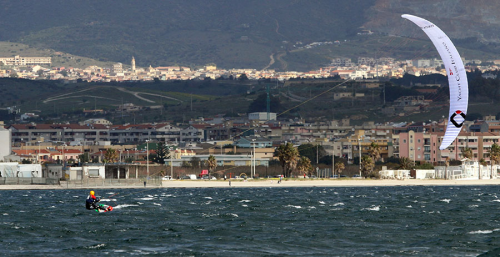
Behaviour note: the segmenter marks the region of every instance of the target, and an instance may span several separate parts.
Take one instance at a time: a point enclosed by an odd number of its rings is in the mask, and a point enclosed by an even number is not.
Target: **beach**
[[[447,180],[439,179],[419,180],[415,179],[397,180],[354,179],[322,179],[300,180],[293,179],[283,180],[280,184],[277,179],[239,180],[232,179],[229,186],[229,180],[171,180],[163,181],[161,186],[150,185],[145,188],[237,188],[250,188],[254,187],[258,188],[267,187],[365,187],[400,186],[465,186],[488,185],[500,185],[500,179],[466,180]],[[0,185],[0,190],[41,190],[64,189],[95,188],[144,188],[143,186],[117,186],[113,185],[109,186],[89,186],[68,187],[63,184],[59,185]]]

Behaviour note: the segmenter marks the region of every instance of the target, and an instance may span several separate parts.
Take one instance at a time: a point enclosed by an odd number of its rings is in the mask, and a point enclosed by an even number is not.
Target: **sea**
[[[113,211],[101,213],[85,209],[85,200],[90,191],[81,189],[67,190],[0,190],[0,256],[130,256],[135,255],[164,256],[500,256],[500,186],[402,186],[398,187],[347,187],[189,188],[95,189],[97,195],[102,197],[102,203],[115,207]]]

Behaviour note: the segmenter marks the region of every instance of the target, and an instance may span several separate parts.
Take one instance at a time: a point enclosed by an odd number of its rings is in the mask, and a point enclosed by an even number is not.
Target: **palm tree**
[[[283,144],[278,147],[275,151],[274,156],[279,158],[283,171],[283,173],[285,177],[289,177],[292,171],[295,167],[299,158],[299,154],[296,148],[294,148],[292,143],[288,142],[287,144]]]
[[[362,172],[362,173],[364,177],[368,177],[369,173],[373,171],[373,169],[375,166],[374,162],[372,158],[368,156],[362,156],[361,160]]]
[[[339,174],[339,178],[340,177],[340,173],[345,169],[345,164],[342,162],[337,162],[336,164],[335,162],[334,168],[337,174]]]
[[[494,143],[490,149],[489,152],[491,163],[491,169],[490,178],[493,179],[493,164],[498,163],[499,163],[500,159],[500,147],[498,144]]]
[[[482,179],[482,168],[480,167],[487,166],[487,163],[485,159],[483,158],[481,158],[479,162],[480,165],[482,165],[478,168],[480,168],[479,175],[479,179]]]
[[[448,157],[446,157],[445,162],[445,167],[446,165],[445,172],[444,176],[445,180],[448,179],[447,172],[447,170],[450,164],[450,158]]]
[[[107,163],[113,163],[117,162],[118,158],[118,154],[115,149],[109,148],[108,148],[105,153],[104,156],[104,162]]]
[[[473,154],[472,149],[471,149],[467,147],[466,147],[462,149],[461,153],[463,157],[468,159],[472,160]]]
[[[400,159],[399,166],[400,164],[400,169],[407,170],[411,169],[413,165],[413,163],[409,158],[405,157],[401,157]]]
[[[381,151],[379,145],[374,142],[373,141],[369,147],[368,152],[370,157],[375,161],[379,159],[380,157],[380,153]]]
[[[212,155],[210,155],[207,160],[207,166],[209,167],[208,172],[208,176],[210,176],[211,171],[217,166],[217,162],[215,157]]]
[[[304,156],[302,156],[299,161],[297,165],[297,169],[302,173],[300,174],[306,174],[310,175],[311,171],[312,171],[312,167],[311,162],[308,157]]]

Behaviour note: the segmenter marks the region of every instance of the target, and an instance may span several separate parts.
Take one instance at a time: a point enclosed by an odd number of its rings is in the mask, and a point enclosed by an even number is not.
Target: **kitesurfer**
[[[86,208],[90,210],[97,209],[99,209],[99,206],[97,204],[100,200],[95,196],[95,192],[94,191],[90,191],[89,195],[86,200]]]

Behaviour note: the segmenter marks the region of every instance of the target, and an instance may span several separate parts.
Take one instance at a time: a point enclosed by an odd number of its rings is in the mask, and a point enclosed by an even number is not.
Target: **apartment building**
[[[20,57],[19,55],[13,56],[15,57],[0,58],[0,62],[7,66],[23,66],[42,65],[51,65],[51,57]]]

